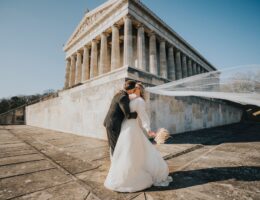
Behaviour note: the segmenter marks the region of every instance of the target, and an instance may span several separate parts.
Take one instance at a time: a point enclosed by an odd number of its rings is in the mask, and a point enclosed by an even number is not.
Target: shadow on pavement
[[[234,124],[225,126],[207,129],[200,130],[196,131],[188,132],[180,134],[172,135],[172,137],[165,143],[168,144],[193,144],[212,145],[216,145],[224,143],[228,143],[255,142],[260,141],[260,123],[256,122],[244,122],[242,123]]]
[[[194,186],[206,184],[206,183],[222,181],[226,180],[230,180],[232,179],[236,181],[259,181],[260,179],[260,167],[252,166],[241,166],[237,167],[221,167],[201,169],[196,170],[184,171],[180,171],[169,174],[173,177],[173,182],[167,187],[152,187],[146,190],[147,191],[157,191],[172,190],[191,187]]]

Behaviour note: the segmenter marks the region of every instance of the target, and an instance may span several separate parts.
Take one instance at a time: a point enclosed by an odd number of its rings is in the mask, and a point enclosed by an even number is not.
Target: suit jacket
[[[104,122],[104,126],[108,129],[112,130],[114,132],[120,133],[121,129],[121,125],[123,121],[125,118],[130,119],[135,119],[137,118],[137,114],[136,112],[132,112],[131,114],[129,104],[130,102],[129,97],[127,92],[123,90],[121,90],[114,96],[112,101],[108,112],[105,118]]]

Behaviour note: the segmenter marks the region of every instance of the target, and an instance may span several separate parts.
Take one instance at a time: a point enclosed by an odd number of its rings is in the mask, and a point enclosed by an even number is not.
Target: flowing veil
[[[244,66],[234,67],[222,70],[217,71],[213,71],[188,77],[180,80],[174,81],[161,85],[153,87],[147,87],[146,90],[147,92],[161,95],[170,96],[193,96],[226,100],[238,103],[244,105],[251,105],[260,107],[260,65],[248,65]]]

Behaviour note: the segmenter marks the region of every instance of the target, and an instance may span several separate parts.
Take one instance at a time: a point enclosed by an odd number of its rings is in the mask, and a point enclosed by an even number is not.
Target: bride
[[[172,179],[169,175],[169,169],[166,162],[164,161],[159,152],[147,138],[142,131],[142,127],[150,134],[152,134],[150,127],[150,121],[145,110],[144,89],[143,85],[140,83],[136,84],[134,95],[130,95],[130,108],[131,112],[137,111],[139,120],[133,119],[125,119],[122,124],[120,134],[112,156],[111,157],[111,165],[107,176],[104,185],[108,189],[120,192],[134,192],[146,189],[152,186],[168,186]]]

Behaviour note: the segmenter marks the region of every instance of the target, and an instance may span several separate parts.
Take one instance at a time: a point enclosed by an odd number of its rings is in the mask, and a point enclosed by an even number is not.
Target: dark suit
[[[108,140],[112,155],[113,155],[114,149],[121,130],[121,125],[123,121],[125,118],[130,119],[136,119],[137,117],[137,113],[135,112],[131,113],[130,111],[129,102],[130,102],[129,97],[127,92],[123,90],[121,90],[114,96],[112,101],[108,112],[104,121],[104,126],[106,127]]]

